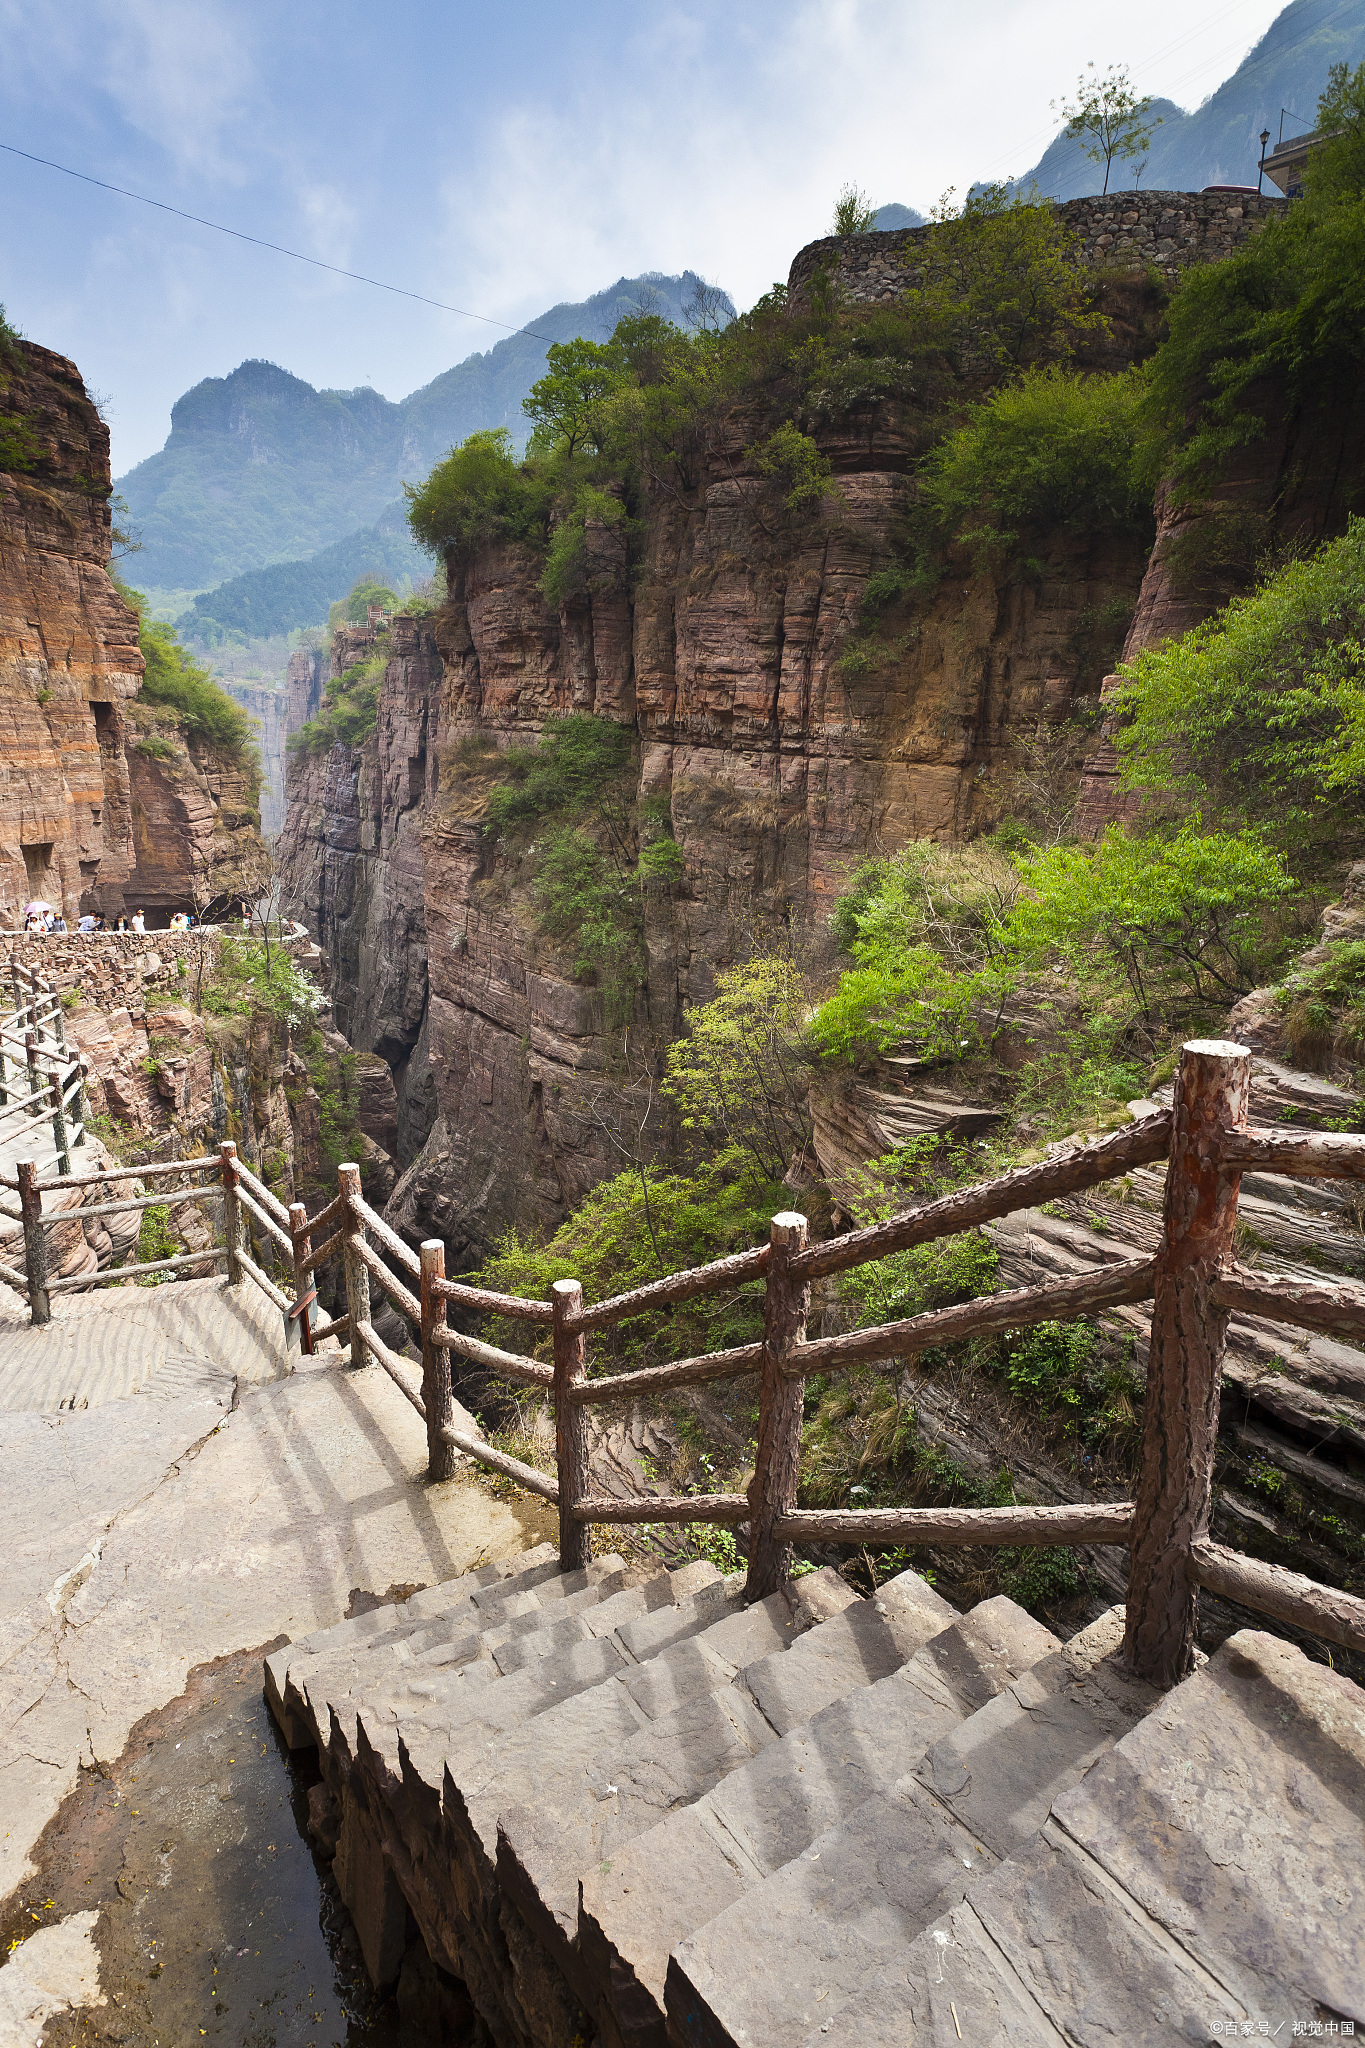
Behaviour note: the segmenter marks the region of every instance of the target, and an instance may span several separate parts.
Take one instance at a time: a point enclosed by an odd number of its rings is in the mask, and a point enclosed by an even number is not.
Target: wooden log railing
[[[557,1507],[563,1568],[588,1562],[593,1524],[706,1522],[747,1529],[748,1595],[757,1599],[786,1581],[793,1544],[1114,1545],[1130,1549],[1125,1658],[1139,1676],[1169,1686],[1193,1669],[1199,1588],[1322,1638],[1365,1653],[1365,1600],[1232,1552],[1208,1538],[1214,1452],[1227,1321],[1234,1310],[1340,1336],[1365,1338],[1365,1288],[1262,1278],[1231,1258],[1240,1172],[1253,1166],[1288,1175],[1365,1179],[1365,1136],[1252,1130],[1246,1124],[1251,1055],[1232,1043],[1190,1042],[1180,1056],[1173,1107],[1105,1138],[812,1247],[801,1215],[775,1216],[767,1244],[590,1305],[576,1280],[555,1282],[549,1302],[513,1296],[445,1277],[443,1243],[430,1239],[415,1251],[363,1198],[358,1165],[341,1165],[336,1196],[310,1218],[300,1203],[288,1209],[225,1142],[217,1157],[40,1179],[31,1162],[0,1184],[16,1192],[33,1321],[47,1320],[51,1290],[223,1261],[231,1284],[249,1277],[280,1309],[307,1351],[328,1337],[347,1344],[352,1366],[378,1365],[424,1421],[430,1478],[451,1478],[459,1453]],[[1150,1299],[1153,1307],[1141,1459],[1133,1501],[967,1508],[814,1509],[798,1505],[800,1430],[804,1380],[972,1336],[1058,1321]],[[1161,1248],[1155,1258],[1124,1259],[1076,1279],[1003,1292],[878,1327],[808,1340],[805,1331],[811,1282],[1099,1184],[1168,1158]],[[746,1492],[609,1498],[591,1492],[586,1412],[589,1406],[748,1373],[759,1380],[759,1427],[755,1473]],[[170,1199],[222,1201],[225,1241],[206,1252],[57,1281],[46,1274],[42,1201],[48,1190],[200,1170],[207,1184],[62,1212],[67,1220]],[[762,1284],[765,1333],[760,1341],[644,1369],[590,1377],[589,1335],[681,1302]],[[554,1404],[555,1474],[527,1465],[455,1421],[451,1358],[539,1390]],[[449,1323],[453,1312],[526,1324],[550,1344],[552,1362],[515,1353]],[[375,1327],[374,1289],[404,1318],[420,1348],[420,1374]],[[252,1257],[249,1221],[286,1257],[294,1299]],[[320,1274],[340,1262],[345,1311],[327,1320],[312,1314]]]

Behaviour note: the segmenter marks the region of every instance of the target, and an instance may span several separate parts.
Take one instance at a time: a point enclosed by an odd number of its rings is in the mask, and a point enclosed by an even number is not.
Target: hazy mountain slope
[[[1187,114],[1166,100],[1155,106],[1166,118],[1152,139],[1140,180],[1143,190],[1197,190],[1214,183],[1255,184],[1260,153],[1259,133],[1268,127],[1273,141],[1280,133],[1281,109],[1286,109],[1283,132],[1287,136],[1310,129],[1331,63],[1365,61],[1365,0],[1291,0],[1235,71],[1195,112]],[[1035,180],[1043,193],[1063,200],[1100,191],[1104,168],[1085,157],[1080,143],[1057,139],[1020,184]],[[1110,188],[1132,187],[1136,162],[1116,166]]]
[[[333,599],[345,594],[361,576],[371,572],[397,585],[430,572],[431,562],[414,546],[406,521],[403,500],[386,507],[376,523],[348,535],[306,559],[277,563],[233,578],[198,596],[176,622],[182,635],[213,647],[225,633],[240,633],[252,640],[287,633],[297,626],[321,624]]]
[[[583,302],[557,305],[484,354],[473,356],[396,404],[366,386],[352,391],[320,391],[273,364],[248,360],[226,377],[204,380],[176,402],[167,445],[117,482],[142,541],[138,578],[152,589],[204,590],[257,568],[311,556],[374,522],[399,496],[403,480],[418,480],[447,449],[479,426],[524,427],[520,401],[543,370],[546,342],[582,335],[603,339],[623,313],[646,306],[679,320],[699,280],[690,272],[677,277],[648,274],[619,283]]]

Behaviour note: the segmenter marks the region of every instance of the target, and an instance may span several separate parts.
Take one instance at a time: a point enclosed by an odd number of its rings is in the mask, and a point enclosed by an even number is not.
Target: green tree
[[[1263,435],[1270,416],[1354,402],[1365,363],[1365,65],[1351,72],[1336,66],[1319,106],[1319,128],[1332,138],[1310,156],[1303,198],[1223,262],[1193,266],[1185,273],[1169,310],[1169,334],[1149,366],[1147,471],[1152,481],[1172,472],[1184,493],[1197,492],[1216,479],[1232,452]]]
[[[1134,96],[1127,67],[1114,65],[1102,79],[1091,62],[1079,77],[1075,103],[1063,102],[1060,109],[1067,124],[1063,134],[1067,140],[1082,140],[1086,155],[1105,166],[1103,193],[1107,193],[1113,162],[1128,160],[1143,153],[1161,119],[1147,120],[1151,98]]]
[[[1254,823],[1280,842],[1300,867],[1339,858],[1360,844],[1359,804],[1341,799],[1365,781],[1365,523],[1356,518],[1345,533],[1307,558],[1285,564],[1253,594],[1237,599],[1179,639],[1139,655],[1128,671],[1120,706],[1126,720],[1119,741],[1126,785],[1185,803],[1199,801],[1224,821]]]
[[[693,1142],[707,1148],[739,1147],[763,1179],[778,1181],[810,1143],[804,1049],[808,1008],[800,975],[788,960],[767,956],[719,973],[715,998],[686,1012],[687,1033],[669,1049],[664,1091],[677,1105],[682,1126]]]
[[[833,231],[834,236],[841,238],[865,233],[871,230],[876,212],[867,195],[850,181],[841,190],[835,205]]]
[[[1139,466],[1144,385],[1136,372],[1095,377],[1050,364],[1033,368],[970,408],[961,424],[930,451],[919,470],[919,505],[941,534],[979,554],[1009,550],[1028,534],[1117,530],[1151,535],[1151,493]]]
[[[510,432],[505,428],[476,431],[432,469],[421,486],[403,486],[408,502],[408,521],[419,544],[436,555],[450,548],[466,549],[504,538],[544,544],[554,491],[516,461]]]
[[[523,410],[533,423],[533,439],[546,450],[560,450],[570,458],[584,449],[600,454],[605,444],[608,413],[606,402],[623,382],[624,367],[621,350],[614,342],[600,343],[580,337],[564,343],[551,344],[546,353],[547,370],[523,401]]]
[[[1025,954],[1059,953],[1084,968],[1085,956],[1107,956],[1121,968],[1144,1019],[1153,1025],[1170,1021],[1179,1008],[1217,1010],[1256,987],[1268,964],[1266,913],[1283,903],[1297,888],[1283,858],[1254,833],[1202,833],[1196,817],[1172,836],[1131,835],[1115,825],[1093,846],[1055,846],[1019,864],[1029,890],[1011,912],[1009,941]]]
[[[978,362],[999,372],[1016,373],[1036,362],[1066,358],[1082,340],[1107,331],[1107,322],[1094,308],[1095,280],[1078,261],[1077,239],[1049,205],[996,184],[976,188],[960,209],[953,208],[950,192],[933,215],[938,232],[906,252],[906,260],[920,271],[919,283],[905,295],[902,315],[919,329],[919,343],[944,350],[959,368]]]

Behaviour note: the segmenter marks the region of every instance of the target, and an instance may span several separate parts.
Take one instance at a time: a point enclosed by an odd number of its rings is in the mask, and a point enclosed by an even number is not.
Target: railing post
[[[561,1570],[583,1569],[591,1559],[591,1526],[572,1517],[572,1507],[588,1494],[587,1406],[569,1401],[568,1389],[586,1378],[586,1338],[566,1328],[566,1319],[582,1310],[583,1289],[577,1280],[562,1279],[552,1284],[556,1451],[559,1497],[559,1542]]]
[[[28,1087],[30,1100],[27,1106],[29,1117],[36,1117],[40,1114],[39,1105],[35,1099],[39,1091],[40,1075],[37,1060],[37,1043],[33,1030],[27,1030],[25,1034],[25,1047]]]
[[[351,1321],[349,1364],[354,1368],[365,1366],[368,1354],[359,1324],[370,1321],[370,1297],[368,1272],[354,1249],[354,1238],[364,1232],[357,1205],[361,1198],[361,1181],[359,1165],[345,1162],[338,1169],[339,1191],[346,1197],[347,1219],[343,1241],[345,1284],[348,1313]]]
[[[86,1083],[89,1069],[83,1055],[77,1062],[80,1084],[77,1097],[79,1125],[75,1143],[79,1148],[87,1143],[87,1129],[89,1117]]]
[[[424,1241],[420,1248],[421,1272],[420,1293],[421,1311],[422,1398],[425,1406],[428,1447],[428,1480],[435,1482],[454,1478],[458,1466],[454,1446],[442,1440],[441,1431],[453,1427],[454,1417],[449,1349],[433,1343],[433,1331],[444,1322],[444,1302],[434,1283],[444,1279],[444,1243],[439,1239]]]
[[[233,1141],[223,1141],[220,1145],[220,1153],[224,1201],[223,1205],[225,1242],[227,1251],[227,1280],[230,1285],[239,1285],[244,1277],[240,1256],[242,1245],[242,1213],[238,1190],[237,1148]]]
[[[1225,1041],[1192,1041],[1183,1046],[1174,1089],[1174,1115],[1164,1200],[1163,1234],[1153,1304],[1141,1461],[1131,1536],[1124,1655],[1128,1667],[1153,1685],[1169,1687],[1191,1674],[1196,1650],[1197,1590],[1188,1573],[1191,1545],[1207,1533],[1228,1312],[1215,1306],[1211,1290],[1233,1241],[1240,1173],[1220,1170],[1224,1133],[1246,1126],[1252,1058],[1245,1048]]]
[[[17,1174],[24,1238],[26,1272],[29,1292],[31,1324],[46,1325],[51,1319],[47,1282],[48,1278],[46,1244],[42,1219],[42,1195],[37,1183],[37,1166],[35,1162],[18,1162]]]
[[[807,1219],[791,1211],[773,1217],[770,1228],[770,1262],[766,1274],[764,1348],[760,1395],[760,1419],[755,1471],[748,1491],[751,1508],[748,1570],[744,1597],[751,1601],[766,1597],[788,1583],[791,1567],[791,1544],[776,1535],[775,1522],[797,1506],[804,1382],[783,1369],[804,1338],[811,1290],[788,1272],[789,1261],[806,1247]]]
[[[8,1089],[6,1083],[7,1072],[2,1038],[0,1039],[0,1105],[6,1105],[8,1101]]]
[[[52,1126],[55,1151],[62,1175],[67,1176],[72,1172],[68,1144],[68,1135],[59,1074],[49,1082],[49,1098],[52,1114]]]
[[[316,1290],[316,1277],[305,1265],[312,1251],[311,1237],[306,1230],[308,1218],[304,1203],[296,1202],[289,1206],[290,1231],[293,1242],[293,1269],[295,1304],[302,1302],[307,1294]],[[296,1318],[298,1340],[304,1355],[313,1356],[310,1308],[301,1308]]]

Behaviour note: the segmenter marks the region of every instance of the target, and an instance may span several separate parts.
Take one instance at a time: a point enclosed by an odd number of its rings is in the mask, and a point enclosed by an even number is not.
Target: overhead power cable
[[[509,334],[523,334],[551,343],[556,339],[525,327],[515,327],[492,317],[436,301],[416,292],[342,268],[305,254],[192,214],[168,203],[121,187],[0,141],[1,150],[102,189],[147,205],[236,239],[271,251],[342,277],[460,316],[497,326]]]

